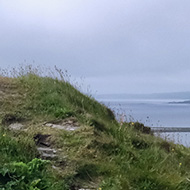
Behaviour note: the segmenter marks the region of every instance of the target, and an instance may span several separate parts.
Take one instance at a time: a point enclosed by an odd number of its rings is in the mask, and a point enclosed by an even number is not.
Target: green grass
[[[31,189],[47,189],[66,190],[88,186],[96,189],[109,190],[186,190],[190,189],[190,149],[183,146],[168,142],[151,134],[148,128],[139,123],[125,123],[121,124],[116,121],[112,112],[107,108],[92,98],[83,94],[61,77],[61,80],[55,77],[43,77],[39,74],[35,74],[31,68],[27,70],[22,69],[13,79],[7,78],[1,78],[0,89],[6,89],[6,93],[2,99],[0,96],[1,106],[0,118],[2,121],[2,125],[0,133],[0,164],[0,175],[11,176],[8,180],[14,182],[15,176],[19,181],[13,189]],[[47,163],[38,158],[38,153],[33,139],[34,135],[39,133],[51,135],[51,142],[53,147],[59,150],[58,158]],[[42,123],[49,121],[56,121],[63,120],[66,118],[75,118],[81,126],[79,130],[73,131],[54,130],[42,127]],[[11,121],[20,122],[27,126],[27,131],[11,131],[6,128]],[[43,169],[34,171],[30,176],[30,167],[33,162],[37,165],[41,165]],[[6,180],[0,184],[0,190],[6,184]],[[19,177],[17,171],[24,170]],[[58,169],[53,169],[51,165],[55,165]],[[14,93],[14,99],[9,95]],[[34,173],[39,173],[35,177]],[[63,74],[59,70],[59,74]]]
[[[63,181],[59,180],[55,176],[51,170],[50,163],[46,161],[36,158],[38,154],[33,140],[30,135],[30,137],[22,134],[18,135],[13,134],[7,130],[1,129],[0,134],[0,189],[3,190],[36,190],[47,189],[51,190],[59,188],[63,189],[64,185]]]

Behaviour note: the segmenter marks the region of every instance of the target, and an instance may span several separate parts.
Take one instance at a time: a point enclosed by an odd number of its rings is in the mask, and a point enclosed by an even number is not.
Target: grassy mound
[[[41,76],[32,70],[16,75],[14,78],[0,77],[0,118],[1,122],[0,139],[0,189],[13,190],[17,189],[22,190],[49,190],[53,189],[60,190],[73,190],[82,188],[91,189],[114,190],[181,190],[190,189],[190,167],[189,163],[190,159],[190,150],[181,145],[177,145],[170,143],[152,135],[150,129],[137,122],[135,123],[119,123],[115,120],[113,112],[92,98],[81,93],[62,77],[59,79],[55,77]],[[40,142],[56,150],[56,157],[53,157],[47,161],[41,156],[37,148]],[[76,121],[80,127],[76,130],[63,130],[45,126],[46,123],[70,123]],[[21,123],[24,129],[14,130],[13,125]],[[38,135],[42,139],[37,139],[38,143],[35,142]]]

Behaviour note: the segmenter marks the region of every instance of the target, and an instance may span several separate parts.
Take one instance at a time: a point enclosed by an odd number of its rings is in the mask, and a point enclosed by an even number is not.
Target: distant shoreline
[[[123,93],[117,94],[98,94],[94,95],[95,98],[100,99],[160,99],[177,100],[186,100],[190,102],[190,91],[186,91],[188,92],[178,92],[162,93],[157,93],[141,94],[127,94]]]
[[[151,131],[154,133],[159,132],[163,133],[168,132],[190,132],[190,126],[189,128],[187,127],[180,128],[178,127],[151,127]]]

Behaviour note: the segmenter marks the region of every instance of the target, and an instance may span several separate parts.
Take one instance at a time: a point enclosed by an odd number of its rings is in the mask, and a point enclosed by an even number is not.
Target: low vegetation
[[[0,118],[1,122],[0,137],[0,190],[75,190],[79,189],[114,190],[190,190],[190,149],[183,146],[175,144],[154,136],[149,128],[138,122],[123,122],[121,123],[116,120],[112,111],[92,98],[83,94],[71,85],[64,77],[62,71],[55,69],[61,77],[46,75],[37,72],[30,67],[11,72],[11,74],[1,72],[0,83]],[[38,147],[40,143],[56,151],[56,157],[45,158],[39,151]],[[64,130],[45,125],[48,123],[55,124],[66,123],[72,125],[75,121],[79,127],[75,130]],[[16,129],[12,126],[19,123],[22,128]]]

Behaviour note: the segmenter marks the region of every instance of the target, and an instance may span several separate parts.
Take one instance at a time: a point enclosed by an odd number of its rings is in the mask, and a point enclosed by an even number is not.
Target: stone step
[[[53,148],[47,147],[37,147],[37,149],[40,154],[42,158],[47,159],[52,159],[58,156],[57,155],[56,153],[58,152]]]

